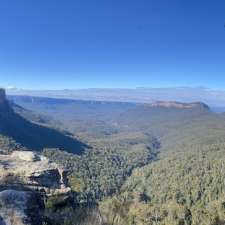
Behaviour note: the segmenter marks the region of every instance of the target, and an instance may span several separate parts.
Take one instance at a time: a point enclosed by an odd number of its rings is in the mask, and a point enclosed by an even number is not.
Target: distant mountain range
[[[212,107],[218,108],[216,109],[220,111],[221,109],[225,108],[225,90],[215,90],[203,87],[176,87],[172,88],[137,88],[133,89],[111,88],[96,88],[84,89],[68,90],[70,89],[62,90],[28,90],[12,88],[7,89],[7,95],[17,95],[34,96],[56,98],[87,100],[110,101],[128,102],[151,103],[157,101],[168,101],[191,102],[204,102]]]

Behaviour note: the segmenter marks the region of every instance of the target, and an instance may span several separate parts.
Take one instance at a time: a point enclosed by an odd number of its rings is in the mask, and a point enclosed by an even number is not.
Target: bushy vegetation
[[[18,143],[13,139],[7,136],[1,135],[0,133],[0,153],[6,154],[11,152],[15,150],[27,150],[26,148],[19,143]]]
[[[74,197],[76,202],[83,203],[90,203],[98,200],[105,196],[110,196],[115,193],[117,193],[125,180],[131,173],[132,170],[137,167],[143,166],[152,160],[156,158],[158,151],[156,147],[156,140],[152,138],[148,145],[144,144],[131,144],[123,148],[120,145],[120,148],[112,148],[99,149],[101,148],[88,150],[82,156],[77,156],[54,149],[45,149],[44,154],[49,158],[64,166],[69,172],[69,182],[72,189],[75,192]]]
[[[86,151],[83,155],[79,156],[71,154],[55,149],[45,149],[43,152],[46,156],[59,164],[63,165],[69,171],[69,184],[72,190],[70,202],[69,200],[66,205],[58,207],[55,203],[59,199],[49,199],[46,204],[46,216],[50,222],[48,224],[61,225],[100,225],[104,222],[98,207],[98,203],[106,196],[112,196],[117,193],[119,193],[121,187],[134,168],[143,166],[153,160],[157,157],[159,144],[156,139],[149,136],[144,137],[136,134],[136,138],[130,140],[130,136],[123,140],[118,142],[118,138],[113,138],[109,144],[105,146],[104,142],[95,141],[95,148]],[[145,143],[141,144],[139,143],[145,139]]]
[[[215,225],[224,224],[225,218],[225,151],[225,144],[220,144],[192,149],[188,152],[181,152],[167,155],[167,156],[142,168],[136,169],[125,183],[120,194],[111,198],[105,199],[100,205],[101,213],[106,217],[107,224],[123,225],[124,224],[131,224],[142,225],[140,224],[152,225],[156,224],[163,225],[178,225],[182,224],[199,225]]]
[[[53,209],[55,208],[47,208],[45,214],[45,223],[42,225],[47,225],[51,224],[58,225],[102,225],[102,219],[101,215],[97,206],[79,206],[73,207],[72,204],[70,206]]]

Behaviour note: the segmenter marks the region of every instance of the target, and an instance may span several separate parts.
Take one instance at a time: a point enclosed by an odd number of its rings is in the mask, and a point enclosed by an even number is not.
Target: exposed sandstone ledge
[[[44,197],[59,195],[64,202],[69,196],[70,189],[67,185],[65,171],[57,165],[42,155],[33,152],[25,151],[15,151],[8,155],[0,155],[0,225],[41,225],[43,221]]]
[[[0,155],[0,182],[1,186],[22,186],[29,189],[34,190],[44,191],[47,195],[51,195],[57,193],[66,193],[71,190],[67,187],[67,182],[65,176],[65,171],[56,164],[50,161],[45,157],[39,154],[33,152],[27,151],[15,151],[8,155]]]
[[[13,153],[12,151],[11,157],[13,158],[17,158],[24,161],[34,162],[35,161],[40,161],[40,156],[34,153],[35,152],[27,151],[14,151]]]

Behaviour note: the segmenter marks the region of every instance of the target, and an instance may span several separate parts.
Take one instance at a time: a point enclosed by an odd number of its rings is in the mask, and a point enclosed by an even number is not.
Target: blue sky
[[[36,1],[26,0],[2,0],[0,4],[0,85],[34,89],[84,88],[91,87],[138,87],[205,86],[225,90],[225,0],[219,0],[138,0],[40,0]]]

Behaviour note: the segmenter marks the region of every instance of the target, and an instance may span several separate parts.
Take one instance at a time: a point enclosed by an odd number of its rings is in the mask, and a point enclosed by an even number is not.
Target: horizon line
[[[161,86],[153,87],[149,86],[143,87],[145,86],[135,87],[93,87],[69,88],[48,88],[50,89],[44,88],[26,88],[14,87],[10,87],[0,86],[0,88],[7,90],[27,91],[68,91],[87,90],[125,90],[129,90],[154,89],[198,89],[212,91],[225,91],[225,88],[221,89],[222,88],[215,88],[203,86]]]

